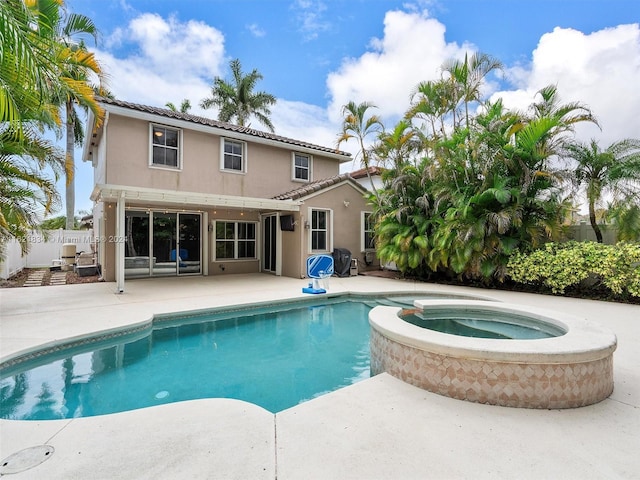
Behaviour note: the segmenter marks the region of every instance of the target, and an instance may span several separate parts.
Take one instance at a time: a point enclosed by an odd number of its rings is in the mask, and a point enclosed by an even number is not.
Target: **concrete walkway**
[[[56,449],[41,465],[6,478],[27,479],[171,479],[178,478],[227,479],[387,479],[500,478],[625,479],[640,478],[640,307],[636,306],[516,293],[443,286],[361,276],[342,279],[332,278],[330,292],[446,292],[488,296],[500,300],[568,312],[606,325],[618,335],[618,349],[614,355],[615,389],[611,397],[598,404],[578,409],[553,411],[517,409],[476,404],[443,397],[412,387],[386,374],[380,375],[273,415],[255,405],[227,399],[198,400],[97,417],[50,421],[0,421],[0,460],[25,448],[46,444]],[[154,313],[196,310],[248,302],[263,302],[302,297],[303,280],[259,275],[239,275],[220,278],[190,277],[128,281],[125,294],[116,295],[114,284],[106,283],[54,286],[38,289],[0,289],[0,361],[60,340],[118,328],[150,319]]]

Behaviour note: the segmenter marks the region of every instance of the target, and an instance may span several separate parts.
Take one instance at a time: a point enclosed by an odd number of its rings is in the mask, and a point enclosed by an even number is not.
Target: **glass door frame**
[[[266,214],[262,216],[261,228],[262,232],[262,246],[261,251],[262,255],[261,262],[261,270],[269,273],[276,274],[278,267],[278,220],[279,216],[276,212],[272,214]]]
[[[198,211],[190,211],[155,208],[132,207],[127,209],[127,212],[147,213],[148,217],[148,255],[147,265],[148,269],[146,273],[128,274],[127,278],[203,275],[203,251],[204,243],[203,220],[203,213]],[[171,237],[167,258],[162,258],[160,263],[168,263],[163,272],[160,271],[161,267],[157,266],[157,257],[154,242],[155,228],[154,223],[155,215],[170,215],[173,219],[174,228]],[[197,248],[190,248],[191,254],[180,255],[180,249],[181,235],[187,235],[196,236]],[[198,231],[181,232],[181,226],[187,225],[181,222],[181,216],[197,216]],[[172,262],[175,262],[175,271],[170,271]],[[125,275],[127,274],[126,261],[127,257],[125,257]],[[191,238],[190,242],[195,241]]]

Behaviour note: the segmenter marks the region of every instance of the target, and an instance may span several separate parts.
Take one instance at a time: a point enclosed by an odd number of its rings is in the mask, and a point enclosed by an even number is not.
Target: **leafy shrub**
[[[590,242],[578,242],[572,241],[565,243],[549,243],[529,254],[517,253],[511,256],[507,268],[507,275],[516,282],[521,283],[546,285],[555,293],[563,293],[567,287],[576,285],[590,277],[594,278],[617,295],[629,294],[640,298],[640,244],[620,242],[614,246]]]

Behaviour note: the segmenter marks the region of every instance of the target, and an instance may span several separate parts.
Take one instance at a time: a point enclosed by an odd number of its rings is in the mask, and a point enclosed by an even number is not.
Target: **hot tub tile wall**
[[[608,397],[613,390],[613,355],[589,362],[569,364],[528,364],[497,362],[467,358],[454,358],[404,345],[391,340],[372,328],[371,335],[371,369],[373,375],[386,372],[406,382],[435,393],[459,399],[488,404],[514,407],[555,409],[579,407],[596,403]]]

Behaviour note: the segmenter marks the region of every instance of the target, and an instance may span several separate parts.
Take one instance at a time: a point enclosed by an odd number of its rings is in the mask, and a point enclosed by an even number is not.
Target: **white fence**
[[[24,268],[39,268],[52,266],[54,261],[62,258],[64,244],[76,244],[76,252],[90,252],[93,239],[93,230],[60,230],[47,230],[45,235],[35,232],[30,234],[28,238],[30,245],[30,249],[28,255],[22,256],[20,246],[16,240],[10,240],[5,247],[6,259],[0,262],[0,279],[6,279],[16,274]]]

